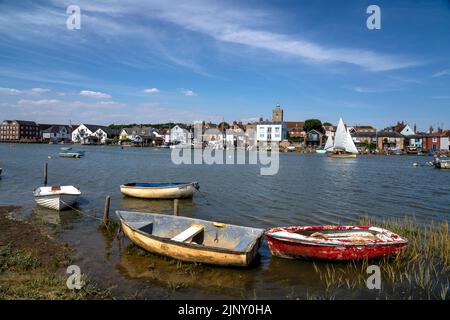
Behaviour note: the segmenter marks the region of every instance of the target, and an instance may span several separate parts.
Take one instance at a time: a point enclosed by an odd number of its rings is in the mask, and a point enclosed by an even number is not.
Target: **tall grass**
[[[349,290],[357,297],[364,297],[376,293],[378,299],[449,299],[450,244],[448,222],[432,223],[427,226],[421,226],[414,218],[406,217],[402,219],[391,218],[383,220],[378,220],[367,217],[362,217],[357,221],[357,225],[365,225],[376,226],[387,229],[408,238],[408,245],[404,251],[393,257],[388,257],[372,261],[363,260],[346,263],[340,263],[314,264],[314,270],[318,274],[327,295],[334,291],[336,298],[349,298]],[[369,265],[376,265],[380,267],[382,283],[382,290],[369,290],[365,284],[369,276],[366,271]]]

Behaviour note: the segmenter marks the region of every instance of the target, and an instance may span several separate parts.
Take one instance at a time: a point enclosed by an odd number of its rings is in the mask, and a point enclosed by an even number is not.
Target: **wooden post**
[[[110,202],[110,196],[108,196],[105,198],[104,209],[103,218],[103,222],[105,226],[108,226],[109,222],[109,218]]]
[[[48,178],[48,164],[49,163],[45,162],[44,169],[44,186],[47,186]]]
[[[179,212],[179,199],[174,199],[174,215],[177,216],[178,216]]]

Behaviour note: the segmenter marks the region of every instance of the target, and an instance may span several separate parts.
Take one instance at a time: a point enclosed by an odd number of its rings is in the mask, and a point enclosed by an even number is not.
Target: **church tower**
[[[279,103],[273,110],[272,116],[272,120],[275,122],[283,122],[283,110],[280,106]]]

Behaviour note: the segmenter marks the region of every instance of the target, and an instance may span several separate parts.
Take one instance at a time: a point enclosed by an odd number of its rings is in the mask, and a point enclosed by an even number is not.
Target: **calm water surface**
[[[0,144],[0,166],[3,170],[0,186],[0,205],[18,205],[23,208],[18,218],[27,219],[53,231],[58,237],[74,246],[78,251],[77,263],[92,279],[111,289],[115,295],[127,298],[291,298],[300,293],[320,291],[320,282],[310,262],[272,258],[264,243],[260,251],[261,256],[254,267],[246,270],[186,265],[183,269],[170,261],[156,256],[145,257],[134,254],[126,254],[128,241],[118,239],[98,230],[98,221],[88,216],[100,217],[105,196],[112,195],[111,209],[132,210],[171,214],[172,201],[150,201],[122,197],[118,185],[128,182],[142,182],[199,181],[201,188],[192,200],[180,200],[180,213],[186,216],[266,229],[277,226],[350,223],[362,215],[378,217],[396,217],[413,216],[424,225],[434,221],[448,221],[450,216],[450,172],[427,167],[412,168],[412,162],[424,163],[433,159],[427,157],[363,156],[356,159],[332,159],[319,155],[303,155],[295,153],[280,153],[280,170],[276,176],[260,176],[260,165],[174,165],[170,159],[170,150],[165,149],[74,146],[74,149],[85,150],[87,155],[81,159],[64,159],[58,157],[59,145],[34,145]],[[84,214],[69,210],[58,214],[50,210],[36,207],[31,191],[43,183],[43,166],[47,160],[49,168],[49,184],[76,185],[83,193],[78,207]]]

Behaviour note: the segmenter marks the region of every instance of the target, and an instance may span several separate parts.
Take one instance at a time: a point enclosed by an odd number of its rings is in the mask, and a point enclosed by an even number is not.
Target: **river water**
[[[180,265],[157,256],[145,256],[127,253],[128,240],[112,237],[98,229],[99,221],[90,216],[100,217],[105,196],[111,195],[111,212],[117,209],[172,214],[172,201],[150,201],[123,197],[118,187],[128,182],[200,182],[200,191],[193,199],[180,201],[180,215],[266,229],[277,226],[351,223],[360,216],[366,215],[379,218],[413,216],[421,223],[428,224],[432,221],[448,221],[450,217],[450,171],[438,170],[431,167],[413,167],[412,162],[425,163],[433,158],[410,156],[361,156],[356,159],[332,159],[316,154],[280,153],[279,158],[280,164],[278,174],[271,176],[261,176],[259,165],[174,165],[171,160],[171,149],[124,148],[97,146],[72,146],[78,150],[86,150],[86,156],[80,159],[58,158],[59,146],[32,144],[0,144],[0,165],[3,169],[0,185],[0,205],[17,205],[23,207],[18,218],[27,219],[53,231],[60,239],[69,243],[78,250],[76,262],[90,278],[108,288],[118,297],[155,299],[166,298],[275,298],[279,299],[292,298],[300,293],[320,291],[319,281],[310,262],[272,258],[264,242],[256,265],[245,270],[202,266]],[[74,185],[81,189],[82,195],[78,207],[84,214],[71,210],[59,213],[36,207],[32,194],[33,189],[43,184],[43,166],[48,161],[49,184]]]

